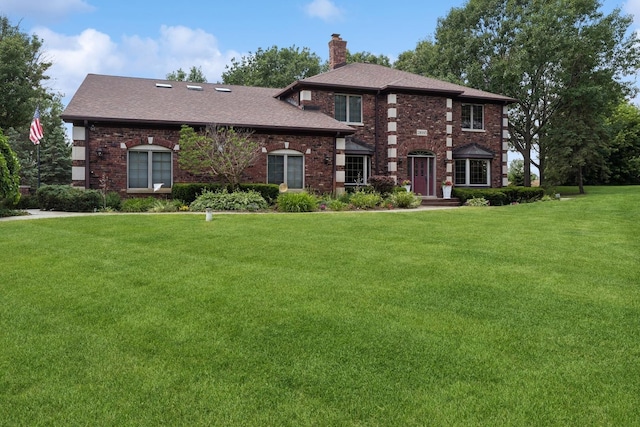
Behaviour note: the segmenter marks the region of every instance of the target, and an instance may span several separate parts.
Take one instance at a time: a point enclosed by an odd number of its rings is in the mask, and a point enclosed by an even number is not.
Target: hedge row
[[[217,192],[225,189],[232,194],[233,190],[230,186],[225,184],[207,183],[175,183],[172,188],[172,198],[183,201],[187,205],[192,203],[200,195],[206,190],[210,192]],[[244,191],[248,191],[252,190],[258,192],[269,204],[273,204],[277,200],[279,193],[279,186],[274,184],[239,184],[239,190]]]
[[[479,189],[457,188],[454,187],[452,195],[460,199],[463,204],[469,199],[478,198],[485,198],[493,206],[507,205],[513,203],[526,203],[535,201],[541,199],[544,195],[544,189],[539,187],[523,187],[510,186],[501,188]]]
[[[45,210],[52,210],[72,212],[91,212],[103,207],[104,200],[102,194],[96,190],[86,190],[72,187],[68,185],[44,185],[38,189],[36,194],[40,209]]]

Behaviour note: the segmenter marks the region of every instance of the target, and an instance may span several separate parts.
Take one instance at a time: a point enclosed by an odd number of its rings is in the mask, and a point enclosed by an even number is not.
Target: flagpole
[[[41,183],[40,168],[40,144],[37,144],[37,188],[40,188]]]

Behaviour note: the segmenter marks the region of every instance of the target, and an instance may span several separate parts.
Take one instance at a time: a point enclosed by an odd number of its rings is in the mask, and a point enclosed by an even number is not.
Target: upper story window
[[[127,168],[128,188],[132,190],[152,190],[157,184],[162,184],[162,188],[168,189],[172,187],[172,151],[164,147],[152,145],[143,145],[131,148],[128,152],[128,163]]]
[[[335,119],[342,122],[361,124],[362,122],[362,96],[356,95],[335,95]]]
[[[462,129],[473,130],[484,130],[484,105],[468,104],[463,104],[462,107],[462,118],[461,116]]]

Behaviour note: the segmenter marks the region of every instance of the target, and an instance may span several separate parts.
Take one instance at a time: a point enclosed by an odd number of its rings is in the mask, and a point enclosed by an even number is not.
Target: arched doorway
[[[436,158],[434,153],[426,151],[415,151],[409,153],[408,158],[412,187],[414,193],[429,197],[436,197]]]

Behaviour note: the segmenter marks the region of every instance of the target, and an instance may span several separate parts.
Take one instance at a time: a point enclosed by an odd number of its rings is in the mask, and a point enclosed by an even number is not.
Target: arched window
[[[267,175],[267,182],[271,184],[280,184],[285,183],[289,188],[296,189],[300,189],[304,188],[304,155],[296,150],[279,150],[273,151],[268,154]]]
[[[139,145],[128,150],[127,167],[127,181],[129,190],[153,190],[155,186],[162,184],[162,189],[168,189],[172,187],[172,151],[165,147],[154,145]]]

